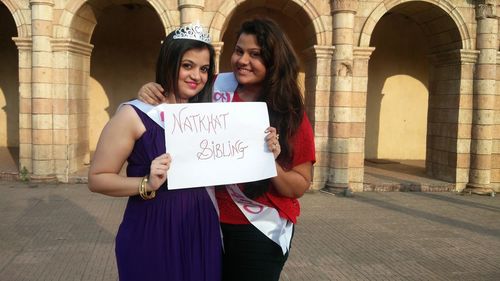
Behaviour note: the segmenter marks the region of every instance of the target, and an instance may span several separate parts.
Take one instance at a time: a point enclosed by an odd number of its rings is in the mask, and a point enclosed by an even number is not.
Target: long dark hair
[[[210,63],[207,82],[206,84],[199,94],[191,98],[189,102],[211,102],[211,89],[213,84],[215,68],[215,52],[213,46],[210,44],[200,41],[188,39],[173,39],[174,32],[171,32],[165,39],[162,44],[157,61],[156,70],[156,82],[162,86],[166,94],[173,91],[174,95],[178,95],[178,80],[181,61],[184,53],[192,49],[208,49],[210,56]]]
[[[280,135],[279,141],[281,148],[281,152],[277,160],[285,169],[290,169],[294,149],[290,142],[291,137],[295,134],[301,123],[304,113],[304,103],[298,83],[299,64],[299,60],[289,40],[277,24],[273,20],[265,18],[256,18],[243,23],[237,34],[238,38],[242,34],[255,35],[257,42],[261,49],[261,54],[266,70],[266,76],[262,84],[263,86],[259,95],[258,101],[263,101],[267,104],[271,126],[275,127]],[[255,198],[261,195],[269,189],[270,180],[257,181],[259,182],[246,183],[244,193],[251,198]]]

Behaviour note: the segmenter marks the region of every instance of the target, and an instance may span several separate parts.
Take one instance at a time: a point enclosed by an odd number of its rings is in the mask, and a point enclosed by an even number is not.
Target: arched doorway
[[[60,34],[67,34],[68,38],[59,39],[62,46],[55,56],[61,56],[64,60],[68,55],[69,65],[62,70],[69,78],[68,98],[73,106],[69,113],[77,113],[69,120],[67,129],[71,132],[67,141],[71,150],[72,157],[69,161],[69,172],[73,181],[85,180],[90,157],[94,150],[103,127],[116,110],[119,104],[135,97],[140,86],[146,82],[154,80],[155,64],[161,42],[165,35],[165,28],[154,8],[148,2],[144,1],[139,3],[117,4],[107,3],[85,2],[73,13],[68,12],[65,16],[72,17],[71,26],[61,28]]]
[[[413,190],[424,190],[428,184],[441,188],[452,188],[451,185],[433,180],[443,180],[449,182],[457,182],[456,172],[458,164],[456,150],[458,135],[459,96],[463,94],[460,88],[461,74],[460,53],[462,42],[459,30],[450,15],[438,6],[426,2],[410,1],[396,6],[386,12],[376,25],[371,36],[370,45],[376,49],[370,58],[366,117],[365,164],[367,169],[374,166],[387,171],[386,181],[402,183],[391,171],[411,174],[418,176],[394,187],[408,187]]]
[[[18,53],[17,48],[12,38],[17,36],[16,24],[10,12],[4,4],[0,2],[0,98],[0,160],[0,174],[17,174],[19,170],[19,92],[19,70]]]
[[[429,69],[427,57],[428,50],[427,41],[416,23],[400,14],[391,14],[383,17],[375,28],[372,39],[372,46],[377,46],[370,59],[368,94],[367,101],[367,112],[365,154],[367,159],[392,159],[425,160],[426,129],[428,102],[428,83]]]
[[[155,80],[155,66],[161,42],[165,36],[165,32],[162,23],[153,8],[145,3],[142,4],[129,4],[109,6],[102,11],[100,15],[92,36],[91,42],[94,46],[91,59],[90,70],[90,76],[88,88],[89,100],[89,150],[94,151],[101,131],[106,123],[115,112],[120,103],[137,97],[137,92],[140,86],[146,82]]]

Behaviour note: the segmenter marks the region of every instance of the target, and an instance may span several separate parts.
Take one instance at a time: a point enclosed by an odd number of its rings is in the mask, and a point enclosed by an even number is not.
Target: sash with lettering
[[[290,221],[281,217],[276,209],[247,198],[236,184],[226,185],[226,189],[232,199],[251,224],[257,228],[261,232],[281,247],[284,256],[289,249],[291,241],[293,228],[293,223]],[[238,84],[233,73],[222,73],[217,75],[214,86],[212,102],[231,102]]]
[[[155,106],[150,105],[142,102],[136,99],[136,100],[129,101],[121,104],[120,106],[126,104],[132,105],[134,106],[143,112],[151,119],[161,127],[164,129],[164,121],[163,112],[158,111]],[[219,211],[215,195],[215,191],[213,186],[209,187],[205,187],[206,190],[217,212],[219,215]]]

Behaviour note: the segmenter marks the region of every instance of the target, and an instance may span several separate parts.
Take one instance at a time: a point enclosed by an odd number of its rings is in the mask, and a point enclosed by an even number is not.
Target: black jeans
[[[243,225],[221,224],[223,234],[224,242],[223,271],[223,281],[278,281],[284,265],[288,257],[288,251],[284,256],[280,246],[267,237],[251,224]]]

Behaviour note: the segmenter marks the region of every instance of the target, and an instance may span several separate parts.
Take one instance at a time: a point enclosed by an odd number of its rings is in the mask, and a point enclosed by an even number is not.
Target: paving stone
[[[462,196],[452,192],[369,192],[357,193],[351,198],[340,197],[320,192],[308,193],[301,199],[302,213],[296,226],[291,253],[281,277],[281,281],[366,280],[500,280],[500,197],[472,195]],[[99,281],[118,280],[114,250],[114,239],[126,205],[126,198],[113,198],[89,192],[85,184],[24,183],[12,181],[0,181],[0,280],[5,281],[55,281],[88,280]]]

